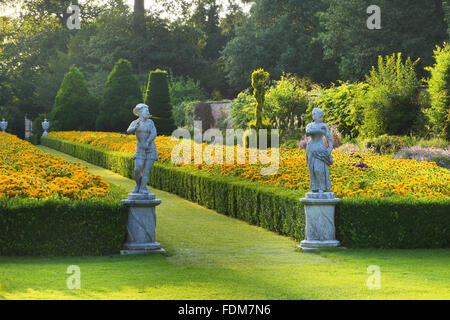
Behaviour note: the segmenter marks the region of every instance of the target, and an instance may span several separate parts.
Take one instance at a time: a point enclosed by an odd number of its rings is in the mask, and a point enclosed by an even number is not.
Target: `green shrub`
[[[394,135],[403,135],[408,134],[416,121],[420,110],[418,100],[419,82],[416,76],[415,67],[419,60],[414,62],[408,57],[404,63],[400,53],[384,57],[379,56],[377,70],[373,66],[370,74],[365,78],[369,86],[367,93],[362,100],[364,113],[364,119],[361,128],[361,133],[366,137],[375,137],[383,134]]]
[[[167,71],[156,70],[149,73],[148,83],[144,98],[144,103],[148,105],[156,128],[159,135],[166,135],[170,136],[176,128],[172,113],[172,108],[170,103],[169,90],[167,76]]]
[[[201,86],[199,81],[193,79],[189,77],[175,77],[170,74],[169,81],[169,88],[170,102],[173,107],[183,102],[187,101],[202,100],[206,99],[207,95]]]
[[[282,136],[287,131],[298,130],[299,124],[302,125],[301,117],[305,112],[309,104],[308,93],[299,87],[294,77],[283,75],[279,81],[266,92],[265,99],[265,114],[270,121],[273,127],[279,128]]]
[[[135,118],[132,112],[133,108],[138,104],[142,102],[142,94],[139,83],[136,77],[133,73],[131,63],[124,59],[119,59],[108,77],[104,90],[103,101],[100,107],[100,112],[96,124],[97,130],[104,131],[125,132],[129,125]]]
[[[200,101],[186,101],[181,103],[181,104],[177,106],[177,109],[174,109],[174,118],[179,117],[179,118],[180,119],[175,121],[180,121],[179,124],[183,123],[182,127],[186,128],[191,131],[193,132],[194,124],[194,120],[197,120],[195,114],[196,107]],[[181,121],[182,118],[182,123]]]
[[[423,111],[428,118],[431,125],[431,130],[437,135],[450,141],[450,44],[444,43],[442,48],[438,46],[434,53],[434,57],[436,62],[432,68],[431,66],[425,69],[431,72],[431,78],[428,79],[429,91],[431,98],[431,107],[423,109]]]
[[[86,83],[81,72],[76,66],[72,65],[69,71],[65,75],[60,88],[56,96],[54,105],[50,115],[50,120],[54,129],[63,131],[72,130],[95,130],[95,120],[97,116],[98,104],[98,99],[89,93]],[[40,124],[38,124],[38,129],[39,131]]]
[[[0,199],[0,255],[4,256],[11,255],[17,256],[26,255],[53,255],[72,256],[117,254],[122,247],[126,237],[127,208],[121,204],[117,195],[117,200],[82,200],[74,201],[55,199],[46,199],[42,200],[32,199]]]
[[[280,234],[292,237],[297,240],[303,240],[305,227],[304,208],[299,199],[304,196],[303,192],[246,181],[233,177],[210,175],[204,172],[196,172],[188,167],[176,167],[170,164],[156,162],[151,172],[149,182],[153,187],[173,193],[191,201],[196,202],[223,214],[244,220]],[[396,198],[352,198],[342,200],[336,209],[336,226],[337,238],[345,247],[414,248],[450,248],[450,202],[444,199],[432,200],[420,200],[407,197]],[[133,162],[129,154],[107,151],[87,145],[55,138],[44,137],[42,143],[52,148],[114,171],[131,178],[133,174]]]
[[[434,138],[430,139],[421,139],[414,142],[414,146],[418,146],[424,148],[436,148],[445,149],[450,148],[450,143],[446,139],[438,138]]]
[[[307,110],[308,114],[306,118],[307,121],[312,121],[312,111],[315,107],[319,108],[325,113],[323,121],[329,124],[333,124],[337,126],[337,130],[346,138],[351,139],[358,137],[363,120],[363,114],[362,101],[369,87],[367,84],[363,83],[352,84],[345,82],[339,86],[330,88],[322,91],[317,99],[313,100]]]
[[[245,130],[249,122],[254,121],[254,114],[252,111],[256,108],[256,103],[253,96],[249,93],[248,89],[244,91],[239,93],[235,99],[231,102],[230,109],[230,113],[228,121],[230,121],[233,129],[241,129]]]
[[[347,199],[338,206],[336,214],[336,236],[346,247],[360,247],[365,248],[369,247],[384,248],[450,248],[450,205],[447,200],[420,200],[410,197],[393,197],[391,198],[355,198]]]
[[[289,139],[282,143],[281,142],[280,148],[288,148],[293,149],[298,148],[299,141],[296,139]]]
[[[376,138],[371,138],[363,140],[363,147],[373,149],[375,153],[384,154],[394,153],[405,147],[409,147],[414,145],[414,139],[410,137],[406,136],[396,136],[382,135]]]
[[[376,138],[371,138],[360,140],[362,147],[367,148],[371,148],[377,153],[382,154],[386,154],[398,152],[401,148],[417,146],[424,148],[429,148],[431,147],[444,149],[449,148],[449,143],[447,140],[438,138],[428,139],[418,139],[414,137],[406,136],[396,136],[382,135]]]
[[[170,76],[169,81],[169,88],[170,102],[172,106],[172,111],[175,124],[178,127],[184,127],[190,124],[186,120],[186,115],[185,108],[188,103],[194,101],[200,101],[206,99],[206,94],[200,85],[200,82],[190,78],[176,77]]]

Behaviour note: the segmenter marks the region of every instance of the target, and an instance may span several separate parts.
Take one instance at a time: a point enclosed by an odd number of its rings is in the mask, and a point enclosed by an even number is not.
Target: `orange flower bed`
[[[330,168],[330,176],[332,184],[332,190],[340,199],[359,195],[375,197],[385,197],[397,195],[404,196],[412,196],[418,198],[435,198],[450,197],[450,171],[431,162],[420,162],[415,160],[401,159],[395,159],[391,156],[375,154],[369,151],[345,151],[337,150],[333,152],[334,163]],[[305,151],[300,149],[280,149],[279,169],[275,175],[262,175],[260,169],[268,165],[248,164],[248,150],[246,150],[246,164],[216,164],[184,164],[195,170],[200,170],[215,174],[237,177],[266,184],[297,190],[307,190],[309,186],[309,175],[307,167]],[[130,153],[134,153],[136,149],[136,139],[134,135],[127,135],[116,133],[94,132],[53,132],[48,136],[87,144],[104,149]],[[158,136],[155,140],[161,162],[171,162],[172,149],[181,141],[174,140],[170,137]],[[208,145],[203,144],[203,149]],[[191,163],[193,159],[192,151]]]
[[[0,132],[0,198],[10,198],[14,197],[25,198],[37,198],[56,197],[70,199],[79,199],[104,197],[110,194],[110,186],[99,176],[89,174],[85,167],[67,161],[63,159],[43,152],[36,148],[28,142],[22,140],[13,135]]]

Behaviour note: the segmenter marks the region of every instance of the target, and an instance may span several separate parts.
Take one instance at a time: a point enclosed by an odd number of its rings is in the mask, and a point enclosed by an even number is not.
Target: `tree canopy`
[[[163,69],[176,76],[197,81],[209,99],[221,97],[232,99],[241,91],[251,87],[250,79],[253,71],[262,68],[271,74],[271,79],[279,79],[283,73],[290,73],[326,86],[339,80],[362,81],[379,57],[401,52],[414,60],[421,58],[415,69],[419,77],[428,76],[423,67],[433,65],[433,48],[449,39],[448,26],[450,15],[449,1],[431,0],[402,1],[398,0],[381,0],[376,3],[381,9],[381,30],[369,30],[366,25],[367,7],[373,3],[368,0],[253,0],[154,0],[152,6],[145,10],[146,0],[136,0],[131,8],[126,0],[86,0],[79,3],[82,15],[81,30],[69,30],[66,25],[68,5],[79,1],[61,0],[22,0],[20,14],[0,17],[0,117],[7,117],[14,131],[22,136],[23,116],[33,118],[42,113],[49,114],[65,74],[75,64],[83,75],[90,92],[99,99],[103,98],[108,76],[118,60],[125,59],[130,62],[130,73],[136,75],[137,81],[134,86],[144,90],[150,70]],[[0,1],[3,6],[9,5],[10,1]]]

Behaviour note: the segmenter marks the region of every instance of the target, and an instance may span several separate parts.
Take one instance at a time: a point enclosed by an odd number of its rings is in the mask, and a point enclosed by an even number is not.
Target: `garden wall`
[[[229,216],[238,218],[267,229],[300,240],[304,239],[304,208],[299,199],[303,194],[287,189],[274,187],[230,177],[215,176],[186,167],[176,167],[170,164],[156,162],[152,170],[149,181],[153,187],[170,192]],[[336,207],[336,237],[345,247],[412,248],[450,248],[450,200],[420,200],[409,197],[393,197],[391,198],[355,198],[345,199]],[[134,163],[129,154],[110,151],[66,140],[46,137],[41,140],[44,145],[113,171],[132,179]]]

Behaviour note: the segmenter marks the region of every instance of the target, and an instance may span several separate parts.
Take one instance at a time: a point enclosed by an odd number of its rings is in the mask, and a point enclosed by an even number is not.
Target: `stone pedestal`
[[[127,200],[122,200],[121,202],[128,207],[127,239],[121,254],[135,254],[151,252],[165,253],[166,252],[155,239],[156,219],[156,208],[161,202],[161,200],[155,199],[155,194],[136,194],[130,193]]]
[[[334,192],[324,192],[322,193],[307,193],[305,198],[300,200],[304,204],[305,210],[306,222],[305,235],[306,239],[301,242],[300,247],[304,250],[314,250],[319,248],[339,246],[340,242],[335,239],[335,224],[334,220],[335,206],[340,200],[334,197]]]

